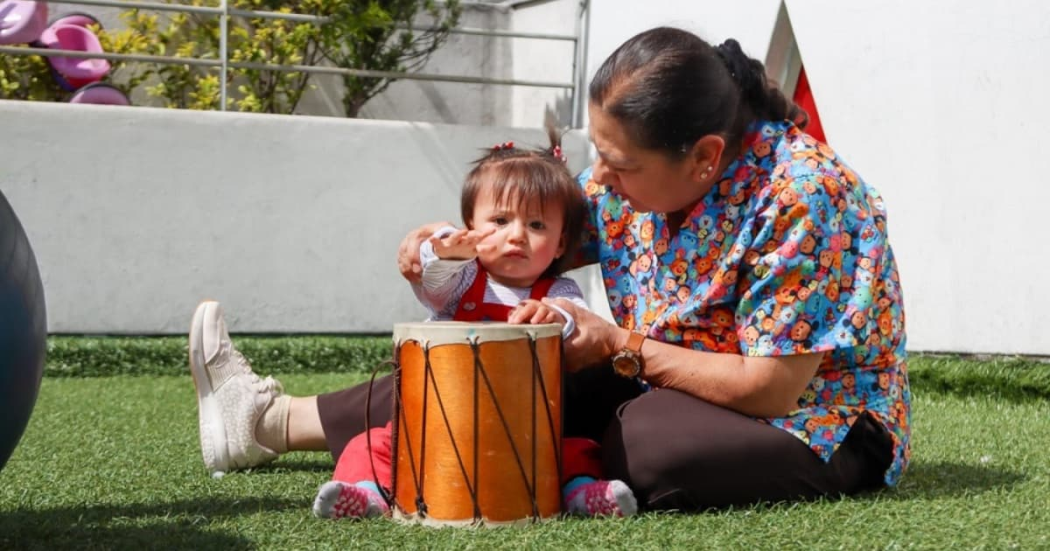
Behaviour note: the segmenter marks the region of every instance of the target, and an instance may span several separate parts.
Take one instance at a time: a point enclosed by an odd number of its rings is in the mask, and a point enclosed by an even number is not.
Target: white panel
[[[941,1],[930,2],[890,1],[841,2],[828,0],[786,0],[794,30],[827,136],[832,146],[870,183],[883,191],[889,211],[889,232],[901,267],[911,349],[983,352],[1049,354],[1050,291],[1047,287],[1046,205],[1050,202],[1050,188],[1045,177],[1046,135],[1050,120],[1044,95],[1050,84],[1050,3],[1030,0],[1004,3]]]

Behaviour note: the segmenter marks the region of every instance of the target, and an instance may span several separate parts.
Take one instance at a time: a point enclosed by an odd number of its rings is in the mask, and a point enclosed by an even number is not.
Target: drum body
[[[395,325],[395,411],[393,417],[393,518],[428,525],[498,525],[524,523],[552,517],[561,512],[560,481],[562,417],[561,338],[559,325],[514,325],[495,323],[433,322]]]

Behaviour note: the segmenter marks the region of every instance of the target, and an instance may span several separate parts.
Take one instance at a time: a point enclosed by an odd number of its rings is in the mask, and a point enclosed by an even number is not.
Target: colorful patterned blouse
[[[894,460],[884,479],[894,485],[910,461],[910,395],[906,364],[904,315],[896,263],[887,238],[883,199],[829,148],[786,121],[754,123],[744,139],[744,154],[727,168],[720,181],[690,213],[675,236],[670,233],[665,215],[635,212],[619,195],[591,180],[590,168],[578,177],[588,197],[591,215],[583,255],[586,263],[600,262],[612,314],[621,327],[646,333],[651,338],[704,351],[764,356],[827,352],[815,376],[798,402],[798,409],[781,418],[761,419],[804,440],[826,462],[860,414],[866,411],[890,430],[894,443]]]

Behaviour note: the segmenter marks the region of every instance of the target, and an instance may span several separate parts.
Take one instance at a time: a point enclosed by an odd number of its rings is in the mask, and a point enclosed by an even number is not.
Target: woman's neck
[[[665,216],[670,234],[672,238],[677,235],[679,231],[690,215],[701,201],[709,194],[724,173],[737,158],[741,149],[739,145],[731,148],[727,147],[724,151],[716,171],[716,179],[705,187],[700,198],[678,211],[666,213]]]

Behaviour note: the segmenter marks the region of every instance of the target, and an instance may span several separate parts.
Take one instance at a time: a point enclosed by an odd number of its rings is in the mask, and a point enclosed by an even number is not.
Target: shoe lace
[[[230,358],[240,366],[244,374],[249,376],[252,384],[258,393],[272,393],[283,394],[283,387],[280,382],[274,379],[270,376],[263,378],[259,377],[252,369],[249,362],[236,348],[231,350]]]

